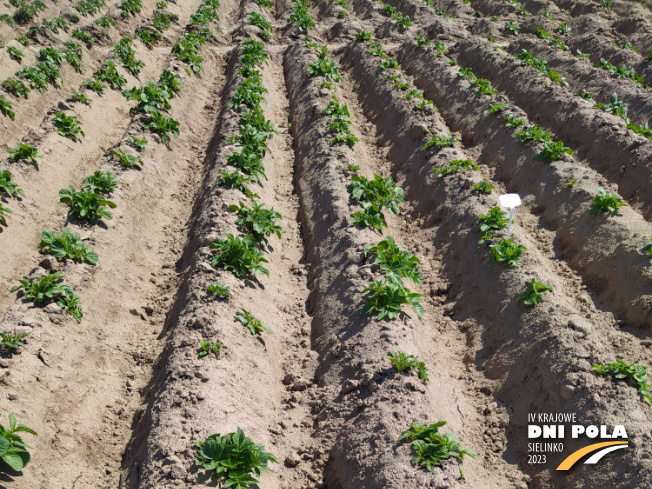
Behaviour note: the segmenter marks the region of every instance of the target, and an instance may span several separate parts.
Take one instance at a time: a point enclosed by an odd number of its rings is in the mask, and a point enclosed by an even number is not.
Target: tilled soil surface
[[[614,0],[609,5],[571,0],[513,2],[388,0],[386,4],[413,20],[405,30],[380,12],[381,2],[310,0],[308,10],[316,22],[307,35],[287,21],[296,3],[282,0],[264,8],[250,0],[223,0],[213,21],[197,26],[202,0],[172,3],[143,0],[140,14],[125,18],[117,1],[57,32],[29,29],[59,15],[70,20],[76,3],[45,1],[47,8],[23,26],[0,22],[0,43],[23,50],[22,62],[0,48],[0,80],[23,80],[15,72],[38,64],[41,49],[80,42],[85,70],[78,72],[63,62],[60,83],[21,99],[3,90],[16,118],[0,114],[0,144],[4,153],[22,142],[39,148],[37,162],[1,160],[0,170],[10,170],[25,197],[2,196],[2,204],[13,211],[0,226],[0,332],[28,332],[24,347],[0,355],[0,413],[12,413],[39,435],[23,434],[33,457],[21,473],[0,465],[0,488],[79,489],[159,489],[217,485],[194,461],[197,451],[193,441],[239,429],[278,458],[260,477],[260,488],[396,489],[403,488],[639,488],[652,486],[650,407],[631,385],[595,375],[591,365],[621,360],[650,366],[652,359],[652,264],[643,247],[652,239],[652,144],[641,127],[652,117],[652,65],[645,54],[652,49],[652,14],[643,4]],[[260,30],[248,21],[253,11],[272,24],[259,79],[266,90],[263,113],[276,129],[264,156],[264,178],[247,183],[257,200],[281,214],[282,237],[272,235],[263,250],[269,275],[241,277],[212,264],[216,239],[246,234],[231,206],[252,202],[251,195],[223,183],[245,108],[232,103],[242,76],[240,60],[246,38],[260,39]],[[114,46],[166,12],[177,15],[153,47],[133,39],[134,56],[146,64],[137,77],[115,62],[128,90],[157,79],[165,69],[176,75],[181,85],[165,115],[179,121],[179,135],[167,142],[142,127],[149,115],[135,113],[121,90],[106,88],[100,96],[81,83],[115,57]],[[547,464],[529,463],[528,413],[575,413],[584,425],[626,425],[629,445],[593,465],[579,463],[568,472],[554,470],[567,456],[592,440],[567,438],[564,453],[547,452]],[[419,259],[422,282],[408,287],[422,296],[423,318],[410,307],[395,320],[381,320],[363,313],[370,283],[384,276],[365,249],[388,236]],[[513,192],[522,196],[510,233],[525,249],[521,266],[510,268],[492,261],[489,241],[479,242],[477,217],[499,204],[498,195]],[[428,472],[413,465],[411,444],[397,441],[411,423],[442,421],[477,458],[449,459]],[[392,178],[406,193],[397,216],[383,211],[387,227],[380,232],[352,225],[350,215],[363,209],[348,190],[354,176]],[[107,198],[117,204],[112,217],[92,226],[68,216],[58,190],[75,187],[95,171],[114,172],[120,184]],[[84,315],[80,324],[55,303],[39,306],[10,290],[21,278],[34,279],[58,271],[79,295]],[[38,248],[42,230],[75,232],[100,256],[97,265],[59,260]],[[543,143],[519,144],[504,119],[509,113],[526,125],[536,124],[573,150],[550,162],[536,160]],[[213,36],[200,47],[201,70],[194,72],[177,55],[180,36],[208,27]],[[333,144],[332,118],[323,112],[333,99],[347,106],[355,144]],[[429,382],[419,378],[416,369],[399,374],[384,356],[397,350],[413,354],[429,368]],[[613,215],[589,213],[599,188],[619,193],[625,204]],[[85,134],[78,143],[61,136],[52,121],[58,111],[78,117]],[[516,300],[533,277],[553,287],[533,309]],[[559,84],[513,56],[529,50],[564,78]],[[274,332],[254,336],[234,318],[244,308]],[[336,61],[341,78],[329,80],[309,72],[320,57]],[[441,178],[431,171],[456,160],[471,160],[480,166]],[[608,104],[613,93],[626,104],[629,121],[593,105]],[[119,148],[142,158],[142,168],[123,167],[111,153]],[[641,79],[615,75],[598,65],[602,59],[633,69]],[[214,281],[229,286],[233,297],[223,301],[210,297],[206,288]],[[453,146],[424,150],[423,146],[437,135],[453,136]],[[459,76],[463,68],[491,83],[492,93],[479,93],[477,79]],[[219,355],[198,355],[200,341],[220,342]],[[74,39],[75,28],[95,36],[92,47]],[[146,149],[135,152],[129,138],[148,138]],[[116,23],[104,32],[94,21],[106,15]],[[68,98],[75,91],[93,98],[89,106]],[[474,189],[483,179],[494,186],[488,194]],[[15,38],[28,33],[32,41],[25,48]],[[518,36],[504,28],[507,22],[519,25]],[[10,3],[0,6],[0,14],[14,14]],[[507,104],[501,113],[487,111],[494,104]],[[584,90],[592,93],[593,101],[575,96]]]

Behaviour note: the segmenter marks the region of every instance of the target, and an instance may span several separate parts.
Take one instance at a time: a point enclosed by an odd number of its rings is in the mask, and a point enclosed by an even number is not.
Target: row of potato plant
[[[621,360],[605,364],[593,364],[592,371],[597,375],[609,375],[616,381],[624,381],[634,385],[645,402],[652,405],[652,396],[650,392],[650,385],[647,379],[647,366],[635,363],[629,364]],[[479,215],[477,229],[481,236],[479,243],[495,237],[494,232],[507,228],[507,213],[496,206],[490,209],[488,213]],[[594,215],[599,215],[603,214],[616,215],[619,208],[626,205],[619,196],[599,187],[597,194],[594,198],[590,213]],[[496,261],[503,261],[509,266],[518,266],[521,262],[521,253],[526,247],[514,244],[507,246],[511,240],[502,239],[492,247],[492,255]],[[528,307],[535,307],[543,298],[543,293],[552,291],[552,287],[548,284],[540,282],[533,277],[522,294],[517,297],[517,301]],[[508,114],[505,118],[505,126],[510,127],[518,127],[523,126],[524,122],[513,114]],[[626,112],[626,105],[618,102],[614,93],[611,102],[614,112],[623,117]],[[508,104],[500,103],[490,105],[489,109],[485,110],[485,114],[497,114],[509,108]],[[644,254],[652,255],[652,240],[642,248]],[[531,132],[543,137],[544,132],[535,125],[530,125]],[[520,131],[515,134],[521,140],[529,140],[529,134]],[[577,180],[571,180],[565,186],[571,189]],[[502,253],[499,245],[503,242],[506,253]],[[590,99],[585,92],[583,98]],[[623,114],[618,114],[618,108],[622,110]]]
[[[82,47],[73,41],[66,41],[62,49],[47,47],[40,50],[37,65],[33,67],[24,67],[15,76],[29,82],[29,87],[23,81],[11,78],[2,82],[2,89],[17,98],[29,98],[30,89],[37,89],[42,92],[46,91],[49,83],[55,87],[63,83],[58,68],[65,59],[79,74],[85,70],[82,64]],[[117,72],[114,61],[107,61],[104,66],[95,72],[92,79],[86,80],[82,83],[82,87],[102,95],[107,83],[114,89],[120,89],[127,81]],[[136,77],[145,65],[142,61],[135,59],[135,50],[130,46],[134,38],[126,37],[119,41],[109,53],[119,60],[119,64]],[[152,18],[151,27],[137,29],[135,36],[149,47],[161,37],[160,33],[178,19],[178,15],[159,12]],[[90,49],[95,41],[94,37],[84,31],[76,30],[72,37],[81,41]],[[115,18],[104,16],[93,22],[106,29],[100,33],[108,37],[107,29],[115,24]],[[13,119],[15,115],[11,102],[2,97],[0,101],[0,112]],[[93,101],[85,94],[79,91],[70,94],[68,101],[89,104]],[[82,9],[92,15],[105,4],[96,4],[91,0],[87,0],[97,6],[95,11],[87,4]],[[22,60],[22,52],[13,47],[12,53]],[[161,2],[160,7],[165,7],[167,3]]]
[[[404,285],[403,278],[420,285],[423,281],[422,273],[418,269],[420,259],[398,245],[390,235],[376,245],[367,246],[364,251],[367,258],[373,259],[373,266],[385,276],[380,280],[375,280],[362,292],[369,292],[362,313],[377,315],[376,320],[392,320],[404,315],[403,306],[408,305],[414,307],[419,317],[423,317],[425,312],[421,301],[422,295],[411,291]],[[463,460],[464,456],[478,457],[472,449],[462,449],[456,436],[451,432],[439,433],[438,428],[445,425],[445,420],[434,423],[420,422],[414,423],[399,437],[398,442],[411,442],[414,455],[412,463],[429,471],[451,457]],[[349,190],[353,199],[365,202],[373,201],[379,210],[386,208],[393,216],[398,214],[400,204],[404,203],[404,191],[395,184],[390,176],[383,178],[375,174],[372,182],[363,177],[354,176]],[[413,110],[437,110],[432,101],[426,101],[420,91],[401,80],[402,73],[396,60],[385,53],[381,44],[374,40],[369,32],[363,31],[356,36],[355,44],[364,44],[368,54],[378,59],[378,69],[382,72],[387,72],[386,79],[393,84],[393,88],[406,92],[403,98],[418,100]],[[391,362],[398,372],[406,372],[413,368],[417,369],[419,377],[425,382],[429,381],[428,370],[424,362],[419,361],[415,356],[402,351],[391,352],[385,357]],[[442,43],[437,49],[446,50]]]
[[[282,218],[280,213],[256,201],[260,197],[249,189],[248,184],[266,178],[263,160],[268,150],[266,142],[278,133],[271,121],[266,119],[261,105],[267,92],[262,82],[261,66],[267,63],[269,56],[262,42],[249,38],[240,45],[236,76],[240,79],[227,106],[240,114],[238,125],[238,134],[229,137],[228,142],[241,148],[227,155],[227,165],[237,168],[231,172],[224,170],[220,172],[222,177],[218,183],[225,187],[240,190],[251,200],[251,207],[241,201],[236,205],[229,206],[228,210],[237,215],[236,224],[245,235],[241,238],[229,233],[209,244],[216,252],[212,259],[212,266],[229,271],[239,278],[252,278],[258,273],[269,275],[269,271],[261,264],[268,262],[262,252],[270,248],[269,237],[275,234],[280,240],[282,228],[276,222]],[[193,442],[199,449],[194,464],[207,472],[214,483],[245,488],[258,483],[257,478],[262,471],[268,471],[268,462],[279,463],[275,456],[265,450],[263,445],[253,443],[239,426],[235,432],[224,435],[217,433]],[[246,309],[240,308],[234,318],[253,335],[261,335],[264,331],[273,334],[271,329]],[[230,287],[212,281],[207,288],[208,295],[221,300],[228,300],[231,296]],[[202,340],[199,345],[199,357],[211,353],[217,357],[222,344],[216,341]]]

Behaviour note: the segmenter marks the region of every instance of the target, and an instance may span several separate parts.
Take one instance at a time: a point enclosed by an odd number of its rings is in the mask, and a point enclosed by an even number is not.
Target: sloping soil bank
[[[649,484],[650,469],[633,474],[629,467],[650,467],[640,451],[597,467],[582,466],[569,475],[527,464],[527,412],[576,412],[579,418],[593,424],[610,424],[615,414],[627,413],[629,442],[639,448],[647,438],[646,427],[649,416],[639,399],[614,386],[607,393],[605,383],[591,372],[591,363],[619,355],[631,358],[650,358],[650,352],[633,333],[618,331],[613,316],[590,304],[593,300],[577,286],[570,269],[565,263],[547,257],[546,245],[534,239],[527,230],[517,225],[513,228],[514,239],[528,247],[522,267],[507,269],[492,262],[485,247],[477,244],[476,217],[498,203],[495,195],[481,197],[469,187],[481,179],[481,175],[465,174],[440,180],[428,175],[430,168],[463,156],[456,150],[446,150],[429,157],[419,147],[426,141],[423,122],[412,116],[412,105],[394,91],[391,82],[377,76],[378,68],[360,45],[349,47],[344,59],[347,66],[351,66],[357,83],[365,88],[362,105],[377,122],[383,139],[391,140],[398,149],[390,152],[390,158],[406,181],[405,190],[418,202],[422,217],[435,231],[434,245],[441,251],[442,275],[450,283],[446,301],[458,326],[468,333],[473,353],[469,360],[476,368],[475,379],[485,392],[489,392],[506,405],[510,418],[506,426],[508,435],[507,460],[517,460],[532,477],[529,487],[575,488],[579,482],[596,487],[613,487],[614,481],[619,481],[617,487],[639,487]],[[534,311],[527,311],[513,300],[533,275],[551,284],[554,292],[549,302]],[[452,106],[450,100],[465,100],[459,93],[454,97],[442,95],[437,97],[444,118],[454,122],[458,106]],[[494,153],[481,142],[481,162],[493,164]],[[435,134],[448,129],[438,116],[427,124]],[[563,461],[561,455],[549,454],[551,468]],[[569,453],[582,446],[583,440],[570,442]],[[451,86],[434,82],[432,87]],[[437,93],[431,87],[426,93]]]

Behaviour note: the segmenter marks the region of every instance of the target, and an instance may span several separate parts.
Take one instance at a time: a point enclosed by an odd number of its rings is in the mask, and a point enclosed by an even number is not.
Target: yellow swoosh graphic
[[[570,455],[558,466],[556,470],[568,470],[581,458],[585,455],[589,453],[604,447],[615,445],[627,445],[628,442],[619,441],[617,442],[603,442],[590,445],[578,450]]]

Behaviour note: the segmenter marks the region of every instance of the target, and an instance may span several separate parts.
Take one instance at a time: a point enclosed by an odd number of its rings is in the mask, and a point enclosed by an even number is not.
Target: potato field
[[[652,398],[645,368],[652,365],[652,108],[652,12],[647,4],[626,0],[144,0],[6,0],[0,12],[0,489],[157,489],[203,487],[279,489],[415,489],[428,488],[513,489],[652,488]],[[577,459],[569,470],[557,469],[572,453],[597,442],[611,442],[608,456]],[[531,437],[532,425],[566,425],[565,435]],[[521,196],[508,233],[509,210],[498,201],[504,193]],[[571,425],[579,425],[586,434],[571,437]],[[627,436],[609,435],[620,425]]]

